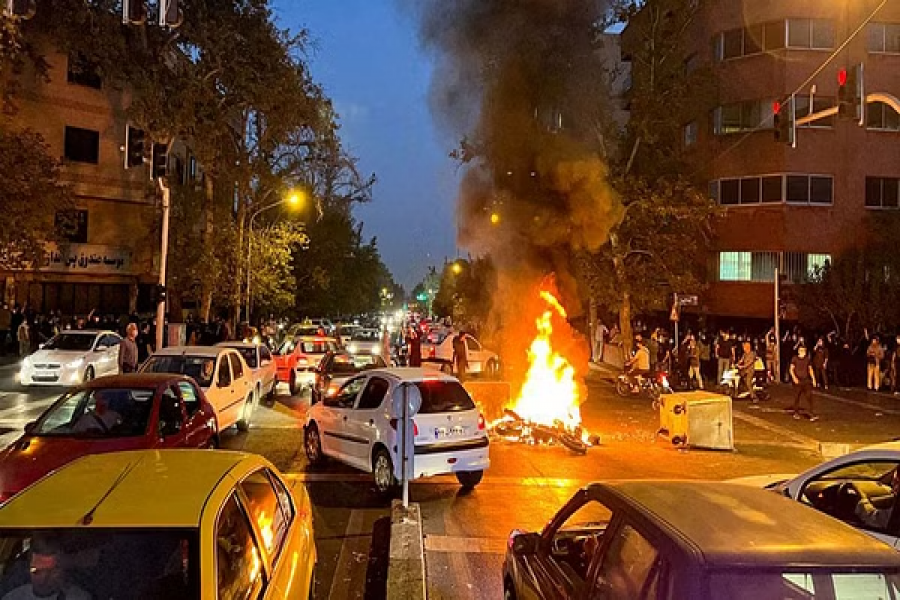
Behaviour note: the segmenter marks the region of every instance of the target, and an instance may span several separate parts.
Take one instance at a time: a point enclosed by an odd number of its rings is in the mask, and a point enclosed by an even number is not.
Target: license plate
[[[453,437],[457,437],[466,435],[467,428],[462,426],[454,426],[452,427],[438,427],[434,429],[434,433],[435,439],[441,439]]]

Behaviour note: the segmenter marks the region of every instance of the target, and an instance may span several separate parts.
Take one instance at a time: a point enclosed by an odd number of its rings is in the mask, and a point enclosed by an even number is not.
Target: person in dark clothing
[[[827,367],[828,369],[829,355],[828,349],[825,344],[824,339],[820,337],[817,341],[812,358],[812,363],[816,381],[821,388],[828,390]]]
[[[453,347],[453,356],[454,368],[457,378],[461,380],[465,378],[468,366],[467,355],[467,348],[465,340],[467,335],[464,331],[460,331],[453,339],[452,345]]]
[[[792,381],[795,387],[796,393],[794,403],[792,407],[793,419],[801,419],[801,401],[804,397],[809,408],[808,417],[811,422],[817,421],[818,417],[814,411],[812,391],[816,384],[815,375],[810,357],[807,354],[807,350],[804,345],[798,348],[797,354],[791,361],[789,372]]]
[[[416,327],[409,327],[406,340],[409,350],[409,367],[421,367],[422,363],[421,344],[421,338]]]
[[[152,346],[155,341],[151,335],[149,324],[144,323],[141,328],[136,341],[138,353],[138,363],[141,364],[148,358],[152,352]]]

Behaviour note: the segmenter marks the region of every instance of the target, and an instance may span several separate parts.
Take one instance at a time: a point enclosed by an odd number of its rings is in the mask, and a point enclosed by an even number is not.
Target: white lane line
[[[819,441],[813,438],[808,437],[786,428],[773,424],[766,420],[752,416],[741,411],[734,409],[733,414],[734,418],[747,422],[754,426],[764,429],[781,436],[793,440],[802,446],[818,450],[819,446]]]
[[[487,537],[468,537],[445,535],[429,535],[425,535],[425,552],[457,553],[462,554],[505,554],[507,547],[507,538]]]
[[[591,483],[589,479],[577,479],[542,477],[530,477],[492,476],[486,475],[478,487],[489,486],[516,486],[558,488],[576,488]],[[372,475],[363,473],[300,473],[287,473],[286,478],[306,483],[359,483],[372,482]],[[412,484],[417,485],[425,484],[438,485],[459,485],[456,477],[448,474],[414,480]]]
[[[370,540],[368,535],[372,530],[366,531],[364,515],[364,510],[352,510],[350,516],[333,578],[329,596],[329,600],[346,600],[352,597],[361,597],[365,578],[365,568],[363,568],[363,586],[353,586],[354,575],[358,575],[360,562],[367,564]],[[361,553],[364,560],[359,561]],[[351,596],[351,590],[356,591]]]
[[[837,396],[832,394],[819,391],[815,391],[814,394],[835,401],[871,410],[885,414],[894,415],[900,415],[900,410],[892,409],[869,403]]]

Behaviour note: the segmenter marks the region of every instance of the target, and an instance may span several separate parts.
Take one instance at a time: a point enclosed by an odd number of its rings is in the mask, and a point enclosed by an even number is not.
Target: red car
[[[303,335],[285,340],[274,354],[277,371],[277,381],[288,384],[291,396],[304,387],[313,388],[315,381],[315,371],[326,354],[330,352],[337,352],[340,346],[336,338],[323,336],[308,336]]]
[[[174,448],[214,448],[218,446],[218,428],[213,408],[191,378],[180,375],[154,373],[121,375],[96,379],[68,391],[36,420],[26,426],[24,435],[0,453],[0,502],[4,502],[27,486],[72,460],[86,455],[128,450]]]

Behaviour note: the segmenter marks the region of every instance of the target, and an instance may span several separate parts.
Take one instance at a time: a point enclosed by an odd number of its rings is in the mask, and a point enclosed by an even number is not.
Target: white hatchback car
[[[241,354],[251,371],[253,376],[255,396],[257,400],[274,397],[277,385],[277,369],[271,352],[265,344],[242,342],[221,342],[216,344],[217,347],[225,347],[235,349]]]
[[[862,530],[900,550],[900,491],[900,442],[888,442],[867,447],[820,464],[798,475],[764,475],[738,478],[730,481],[737,483],[770,489],[809,506]],[[866,496],[878,515],[869,515],[864,519],[857,507],[862,499],[861,495]]]
[[[61,332],[43,344],[39,350],[23,360],[18,380],[24,385],[74,385],[101,376],[118,374],[118,346],[123,338],[111,331],[83,330]]]
[[[336,392],[309,408],[305,426],[305,449],[309,462],[315,465],[330,457],[366,472],[373,473],[377,490],[383,494],[392,491],[400,476],[398,449],[398,421],[392,413],[392,399],[395,391],[404,383],[414,385],[420,390],[422,404],[413,421],[415,427],[413,470],[416,478],[453,473],[464,488],[473,488],[482,480],[484,470],[489,467],[489,441],[483,416],[458,380],[450,376],[416,368],[393,368],[368,371],[350,379]]]
[[[258,400],[255,394],[253,374],[240,354],[233,348],[193,346],[163,348],[148,358],[141,367],[140,372],[176,373],[192,377],[202,389],[205,396],[215,410],[220,431],[234,425],[242,432],[249,429],[253,413]]]

